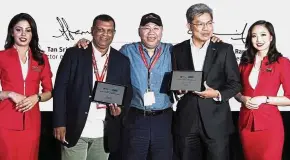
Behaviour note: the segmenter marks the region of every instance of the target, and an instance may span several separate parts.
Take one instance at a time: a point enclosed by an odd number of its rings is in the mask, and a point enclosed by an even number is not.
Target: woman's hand
[[[248,100],[247,101],[245,105],[248,109],[258,109],[260,105],[266,102],[267,97],[265,96],[257,96],[255,97],[254,97]]]
[[[16,110],[18,110],[20,112],[26,112],[32,109],[38,101],[38,97],[37,95],[33,95],[31,96],[30,96],[24,99],[18,103],[16,105]]]
[[[14,92],[10,92],[8,95],[8,99],[9,97],[13,102],[17,104],[18,103],[25,99],[27,97],[25,96]]]

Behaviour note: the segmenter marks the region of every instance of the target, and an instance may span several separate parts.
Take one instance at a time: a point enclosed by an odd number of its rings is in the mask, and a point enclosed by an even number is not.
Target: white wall
[[[95,16],[104,13],[111,15],[116,20],[116,33],[112,46],[119,49],[122,44],[134,41],[139,41],[137,30],[142,15],[151,12],[155,12],[161,16],[164,25],[163,42],[178,43],[190,37],[187,33],[185,12],[193,4],[200,2],[208,4],[214,11],[215,32],[226,34],[238,34],[229,36],[223,35],[218,36],[224,41],[233,44],[235,49],[244,49],[244,43],[240,40],[231,40],[231,38],[238,38],[245,37],[248,29],[251,24],[257,20],[263,19],[272,22],[275,28],[277,36],[277,47],[285,56],[290,57],[290,53],[287,49],[289,44],[290,26],[288,18],[290,14],[285,0],[276,0],[271,2],[264,0],[215,0],[193,1],[185,0],[173,1],[141,0],[143,1],[131,0],[106,0],[83,0],[79,1],[59,0],[48,0],[44,1],[36,0],[29,0],[23,1],[19,0],[1,1],[0,20],[1,20],[0,27],[0,49],[3,49],[7,32],[7,27],[9,22],[13,16],[21,12],[29,13],[35,19],[38,26],[38,30],[41,48],[51,57],[50,61],[53,73],[56,72],[61,56],[64,52],[59,49],[60,47],[64,48],[69,47],[75,44],[77,40],[83,37],[91,39],[90,34],[78,35],[72,34],[74,39],[67,40],[63,37],[57,38],[52,37],[61,35],[60,29],[61,29],[56,17],[63,18],[66,20],[70,31],[89,31]],[[52,99],[48,102],[41,104],[41,111],[52,111]],[[232,111],[238,111],[241,105],[234,100],[230,100]],[[57,48],[57,52],[50,51],[47,47]],[[248,24],[244,33],[245,34],[241,34],[246,23]],[[280,110],[289,110],[290,108],[280,108]],[[237,57],[241,55],[236,53]]]

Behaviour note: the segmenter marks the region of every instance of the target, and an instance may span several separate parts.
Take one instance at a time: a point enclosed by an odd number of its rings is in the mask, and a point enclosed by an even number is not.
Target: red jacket
[[[40,81],[42,88],[42,92],[52,91],[52,82],[51,80],[52,74],[47,56],[43,53],[44,65],[38,65],[38,62],[32,58],[32,54],[29,50],[29,64],[27,76],[25,80],[23,79],[20,61],[17,50],[13,47],[11,48],[0,52],[0,77],[2,89],[4,91],[11,91],[27,96],[27,97],[39,93]],[[23,113],[19,112],[15,110],[15,103],[10,99],[6,99],[0,102],[0,127],[17,130],[23,130],[31,127],[40,124],[40,117],[39,104],[37,103],[30,111]]]
[[[280,57],[277,62],[266,66],[268,59],[266,56],[261,63],[261,67],[258,78],[258,82],[254,90],[249,83],[249,76],[254,64],[240,65],[241,79],[243,87],[242,93],[243,95],[252,97],[259,96],[277,96],[278,91],[281,83],[284,91],[284,96],[290,98],[290,63],[289,59],[284,57]],[[240,115],[239,125],[240,129],[251,127],[255,130],[262,130],[267,129],[276,124],[276,122],[281,120],[281,116],[277,106],[273,105],[265,104],[260,105],[259,109],[253,110],[248,109],[242,104]]]

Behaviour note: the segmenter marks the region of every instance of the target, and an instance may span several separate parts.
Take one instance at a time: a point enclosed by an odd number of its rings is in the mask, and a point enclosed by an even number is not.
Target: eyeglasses
[[[191,24],[196,26],[198,29],[202,29],[206,26],[207,27],[212,27],[214,22],[212,21],[210,21],[206,23],[191,23]]]
[[[158,26],[152,28],[150,27],[140,27],[140,31],[141,30],[146,33],[149,33],[151,31],[155,32],[155,33],[160,31],[161,29],[161,27],[156,27]]]
[[[95,28],[95,30],[99,36],[100,35],[107,34],[107,35],[111,36],[117,31],[115,30],[110,29],[106,30],[102,28]]]

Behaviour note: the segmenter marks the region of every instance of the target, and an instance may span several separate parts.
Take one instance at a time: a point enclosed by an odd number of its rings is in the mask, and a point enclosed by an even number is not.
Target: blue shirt
[[[133,95],[131,103],[131,107],[135,107],[139,109],[146,110],[162,110],[172,106],[168,92],[169,90],[168,85],[169,79],[168,74],[172,71],[171,62],[171,54],[172,44],[164,43],[160,43],[151,59],[146,49],[139,41],[135,43],[127,44],[121,47],[120,52],[122,53],[130,59],[131,67],[131,80],[133,91]],[[154,92],[155,98],[155,103],[151,106],[145,108],[143,98],[148,86],[147,79],[148,81],[148,70],[143,61],[141,55],[139,51],[139,45],[141,45],[147,61],[148,65],[150,65],[157,53],[156,53],[161,47],[161,54],[155,65],[153,67],[150,72],[150,89]]]

